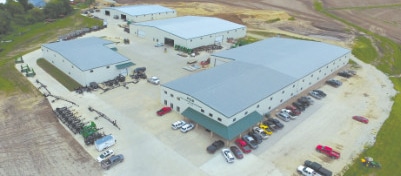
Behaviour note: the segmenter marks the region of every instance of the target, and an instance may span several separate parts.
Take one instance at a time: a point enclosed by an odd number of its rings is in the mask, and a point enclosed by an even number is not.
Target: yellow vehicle
[[[262,123],[258,126],[266,132],[266,134],[270,135],[274,133],[269,129],[269,127],[268,126]]]

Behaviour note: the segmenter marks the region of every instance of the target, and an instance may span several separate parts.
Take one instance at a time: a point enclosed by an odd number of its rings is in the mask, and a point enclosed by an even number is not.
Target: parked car
[[[172,128],[175,129],[175,130],[180,128],[186,124],[186,122],[182,120],[178,120],[180,121],[177,121],[173,123],[172,124]]]
[[[329,146],[317,145],[316,147],[316,151],[320,152],[318,153],[323,153],[329,157],[334,159],[338,159],[340,157],[340,153],[336,151],[335,151],[330,147]]]
[[[327,96],[327,95],[324,91],[317,89],[311,91],[318,93],[318,94],[323,98]]]
[[[214,142],[209,146],[207,148],[207,152],[212,154],[216,152],[215,151],[219,150],[219,149],[224,147],[225,144],[224,143],[222,140],[218,140]]]
[[[269,135],[264,131],[266,130],[264,130],[259,127],[253,127],[253,131],[258,134],[263,138],[261,139],[268,139]]]
[[[338,80],[334,79],[330,79],[326,81],[326,83],[336,88],[342,85],[342,82]]]
[[[112,149],[108,149],[110,150],[107,150],[99,155],[97,158],[97,161],[100,162],[106,159],[114,154],[114,151]]]
[[[119,163],[123,162],[124,158],[125,157],[121,154],[117,154],[119,155],[114,155],[107,159],[102,161],[101,163],[101,167],[104,169],[108,170],[111,167]]]
[[[323,97],[317,92],[313,90],[309,92],[309,95],[318,100],[322,99]]]
[[[158,116],[162,116],[170,112],[171,112],[172,108],[170,107],[166,107],[168,106],[164,107],[157,111],[156,113]]]
[[[190,123],[188,123],[184,125],[181,127],[181,132],[185,133],[193,129],[194,128],[194,124]]]
[[[257,133],[252,131],[247,134],[252,137],[257,143],[257,144],[261,144],[263,142],[263,138]]]
[[[277,129],[282,129],[284,126],[280,121],[274,118],[268,118],[268,122],[269,121],[273,123],[277,126]]]
[[[161,84],[160,83],[160,81],[158,77],[154,76],[153,76],[149,78],[148,77],[147,82],[154,84],[155,85]]]
[[[349,78],[353,76],[354,75],[350,72],[346,70],[342,71],[341,71],[336,74],[342,77]]]
[[[303,176],[321,176],[321,175],[312,169],[308,167],[302,165],[298,166],[297,171],[297,172]]]
[[[296,101],[292,103],[292,105],[301,111],[304,111],[306,108],[303,104],[298,102],[299,101]]]
[[[234,155],[237,159],[242,159],[243,158],[243,154],[240,149],[236,146],[231,146],[230,149]]]
[[[243,153],[250,153],[251,151],[251,149],[249,145],[247,145],[247,143],[243,140],[240,138],[239,138],[235,140],[236,145],[241,149]]]
[[[314,170],[316,172],[324,176],[331,176],[333,175],[332,171],[329,170],[323,167],[322,166],[322,165],[316,162],[308,161],[310,160],[305,160],[304,164],[305,166],[310,168]]]
[[[289,106],[286,106],[286,110],[287,109],[291,111],[291,114],[289,115],[295,116],[299,116],[301,113],[301,111],[295,107],[291,105],[287,105]]]
[[[226,149],[222,149],[222,153],[224,157],[228,163],[233,163],[235,158],[234,157],[234,156],[231,152],[230,150],[225,148]]]
[[[357,121],[367,124],[369,123],[369,119],[365,118],[367,117],[359,116],[353,116],[352,118]]]
[[[267,135],[272,135],[273,133],[273,131],[268,127],[270,126],[263,124],[265,123],[262,123],[258,126],[263,130],[264,130]]]
[[[256,140],[250,136],[249,135],[245,135],[241,138],[253,149],[257,149],[258,148],[258,144]]]
[[[263,124],[269,127],[269,129],[270,129],[274,132],[280,129],[278,126],[277,126],[272,122],[268,120],[264,120],[266,121],[263,121]]]
[[[155,47],[161,47],[165,45],[162,43],[157,43],[156,42]]]

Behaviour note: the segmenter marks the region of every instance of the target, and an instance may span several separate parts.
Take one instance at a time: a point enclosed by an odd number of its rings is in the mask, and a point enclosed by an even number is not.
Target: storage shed
[[[258,123],[262,121],[264,114],[269,112],[283,103],[317,83],[347,64],[351,55],[350,50],[340,47],[319,42],[280,38],[272,38],[240,47],[219,52],[212,55],[216,67],[163,84],[161,88],[161,102],[177,111],[190,120],[227,140],[231,140]]]
[[[143,22],[145,21],[156,20],[175,17],[177,16],[176,11],[172,9],[158,5],[132,5],[132,6],[110,7],[106,7],[108,8],[101,9],[101,13],[105,14],[104,15],[112,17],[113,19],[126,21],[132,23]]]
[[[135,64],[122,55],[115,51],[116,49],[114,43],[110,41],[95,37],[87,37],[89,38],[84,38],[66,41],[44,44],[41,48],[43,57],[49,62],[83,86],[89,85],[92,82],[100,83],[114,78],[121,74],[121,75],[126,76],[129,72],[128,68]]]
[[[188,16],[183,16],[174,18],[137,23],[130,25],[130,29],[131,33],[138,37],[143,38],[156,43],[162,43],[166,45],[173,46],[177,45],[191,49],[202,46],[215,44],[219,45],[224,42],[229,38],[240,38],[246,36],[246,26],[238,24],[214,17]]]

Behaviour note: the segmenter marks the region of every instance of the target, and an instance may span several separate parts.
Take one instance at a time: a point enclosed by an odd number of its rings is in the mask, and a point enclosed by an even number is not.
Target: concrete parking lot
[[[340,172],[347,162],[354,157],[373,136],[387,116],[392,103],[390,97],[395,93],[388,79],[381,73],[369,66],[357,61],[362,67],[358,69],[358,76],[348,79],[341,79],[345,84],[341,87],[336,89],[322,84],[322,90],[328,93],[328,97],[319,101],[303,112],[299,118],[286,124],[284,129],[272,135],[268,140],[263,142],[258,149],[246,155],[243,160],[237,160],[232,164],[227,164],[219,152],[212,155],[206,152],[206,147],[220,137],[213,136],[200,126],[185,134],[171,128],[171,122],[185,118],[175,111],[159,118],[155,112],[163,106],[160,100],[160,87],[142,80],[135,84],[128,84],[128,89],[122,86],[104,93],[100,90],[90,93],[78,94],[74,92],[70,92],[36,65],[36,60],[41,57],[40,49],[24,56],[27,63],[34,68],[37,75],[33,78],[27,78],[37,87],[36,79],[40,80],[54,94],[65,98],[78,104],[78,107],[60,99],[51,104],[53,108],[65,106],[70,107],[87,121],[94,121],[102,130],[106,134],[113,134],[118,141],[112,148],[117,154],[122,153],[125,157],[124,163],[118,165],[103,173],[105,175],[234,175],[294,175],[296,167],[306,159],[311,159],[319,162],[336,173]],[[162,84],[200,71],[191,72],[183,69],[187,61],[195,59],[199,62],[206,59],[209,53],[203,53],[195,58],[189,57],[182,57],[170,47],[154,47],[154,43],[131,36],[123,31],[115,22],[109,21],[108,28],[85,36],[97,36],[119,40],[130,38],[130,44],[117,43],[118,52],[127,57],[135,64],[134,68],[143,66],[147,68],[146,72],[148,76],[158,76]],[[342,158],[337,161],[330,160],[314,151],[314,146],[319,143],[330,145],[342,152]],[[74,135],[75,139],[83,146],[93,158],[93,163],[99,154],[93,146],[86,146],[81,136]],[[120,130],[104,119],[100,118],[95,119],[98,115],[88,110],[89,105],[117,122]],[[352,114],[367,115],[372,122],[367,125],[360,124],[349,119]],[[381,84],[376,85],[379,79]],[[49,101],[55,99],[50,97]]]

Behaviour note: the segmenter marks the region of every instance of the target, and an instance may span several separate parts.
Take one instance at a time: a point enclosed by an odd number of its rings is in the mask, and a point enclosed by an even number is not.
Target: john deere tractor
[[[369,167],[377,168],[381,168],[381,164],[378,162],[374,161],[372,157],[365,157],[361,159],[361,162],[364,166]]]

